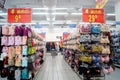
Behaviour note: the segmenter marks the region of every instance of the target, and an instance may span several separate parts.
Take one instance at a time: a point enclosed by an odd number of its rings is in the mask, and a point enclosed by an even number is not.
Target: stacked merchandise
[[[32,63],[36,62],[35,61],[36,56],[34,55],[36,51],[34,45],[34,43],[32,37],[32,30],[28,27],[25,26],[27,25],[20,25],[16,26],[10,25],[12,26],[4,25],[6,26],[2,26],[2,30],[1,43],[2,48],[0,56],[0,68],[1,76],[2,78],[6,78],[6,76],[8,80],[21,80],[21,79],[23,80],[28,79],[30,78],[29,74],[31,74],[34,70],[34,65]]]
[[[115,26],[111,26],[110,30],[110,34],[111,46],[111,54],[112,52],[111,56],[114,62],[115,66],[116,66],[120,67],[120,41],[119,43],[120,39],[120,35],[119,37],[120,33],[120,30],[119,32],[120,28]]]
[[[36,56],[35,60],[34,64],[33,62],[34,66],[35,71],[38,71],[39,70],[42,63],[43,63],[44,53],[43,55],[44,51],[44,47],[45,43],[40,37],[40,36],[33,33],[32,37],[33,36],[34,37],[33,42],[34,40],[34,47],[36,51],[35,58]]]
[[[95,25],[91,24],[83,24],[85,25],[81,25],[80,28],[79,32],[80,32],[79,44],[79,48],[80,52],[76,51],[72,52],[71,50],[67,49],[66,50],[64,54],[65,54],[65,57],[67,57],[67,60],[70,64],[71,62],[71,67],[81,75],[83,75],[83,77],[88,79],[88,80],[92,77],[99,77],[103,76],[103,78],[105,74],[108,74],[114,70],[113,68],[112,61],[110,57],[110,47],[109,42],[110,44],[109,37],[109,27],[108,25],[94,24]],[[76,54],[79,54],[77,57]]]
[[[75,31],[77,32],[73,34],[75,35],[70,35],[70,36],[64,39],[63,43],[62,54],[63,54],[65,59],[67,62],[75,72],[78,72],[78,64],[80,63],[79,60],[79,56],[81,52],[80,51],[78,47],[79,43],[79,39],[80,35],[79,32]]]
[[[76,50],[77,49],[78,49],[79,40],[77,39],[79,39],[79,35],[76,36],[74,35],[70,36],[69,37],[64,39],[63,44],[64,46],[63,47],[67,46],[67,48]]]

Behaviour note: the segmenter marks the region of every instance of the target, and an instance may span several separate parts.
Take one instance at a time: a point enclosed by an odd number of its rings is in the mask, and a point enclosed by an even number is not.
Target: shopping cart
[[[57,51],[54,49],[52,49],[51,54],[53,56],[57,56]]]

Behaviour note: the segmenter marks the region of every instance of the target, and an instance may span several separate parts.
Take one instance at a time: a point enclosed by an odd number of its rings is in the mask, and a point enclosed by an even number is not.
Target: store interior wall
[[[45,41],[47,42],[51,41],[52,42],[56,41],[54,42],[59,41],[60,41],[60,38],[57,37],[60,37],[62,36],[63,38],[63,33],[65,32],[69,33],[73,33],[77,32],[77,28],[55,28],[51,29],[45,28],[32,28],[35,32],[39,33],[44,32],[46,33]]]
[[[52,32],[50,31],[46,33],[46,42],[53,41],[51,42],[60,41],[60,36],[62,36],[62,32]]]

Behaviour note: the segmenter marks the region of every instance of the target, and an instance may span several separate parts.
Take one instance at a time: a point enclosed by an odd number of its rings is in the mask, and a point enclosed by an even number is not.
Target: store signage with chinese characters
[[[46,32],[41,32],[40,35],[44,40],[46,37]]]
[[[8,22],[11,23],[30,23],[31,21],[31,9],[29,8],[12,8],[8,9]]]
[[[97,23],[104,23],[105,22],[104,17],[104,10],[102,9],[95,9],[87,8],[83,8],[82,11],[83,15],[82,16],[82,21],[84,22]]]

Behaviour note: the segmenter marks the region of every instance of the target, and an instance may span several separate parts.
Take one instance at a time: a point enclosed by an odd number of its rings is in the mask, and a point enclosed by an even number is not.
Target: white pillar
[[[120,22],[120,1],[119,1],[115,3],[115,10],[116,18],[116,22]]]

